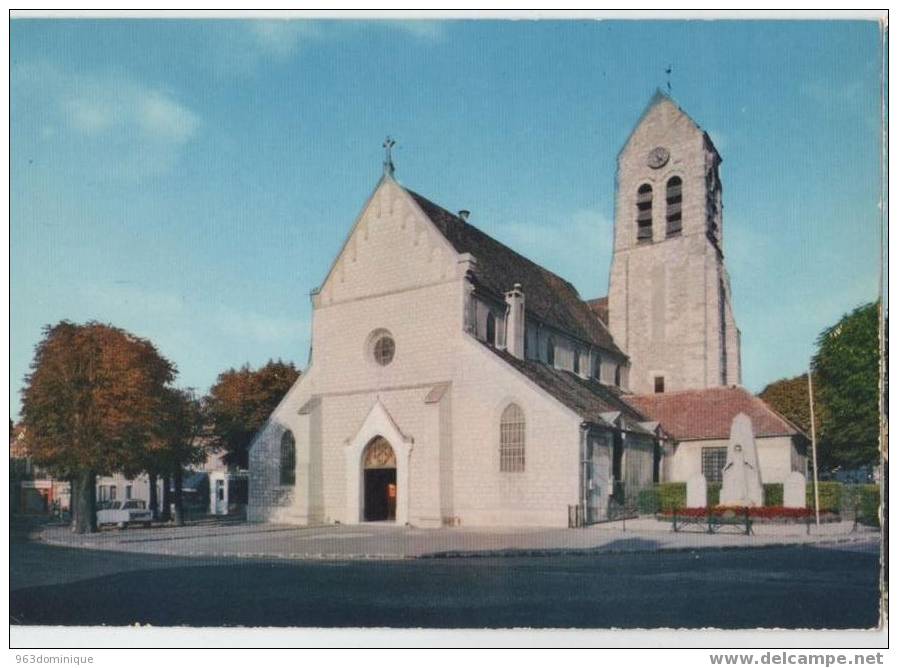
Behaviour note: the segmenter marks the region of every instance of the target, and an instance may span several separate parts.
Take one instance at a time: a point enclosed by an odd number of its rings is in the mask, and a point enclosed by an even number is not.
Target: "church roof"
[[[607,327],[608,323],[609,314],[608,297],[606,296],[585,301],[595,316]]]
[[[597,320],[587,303],[581,299],[572,284],[516,252],[452,213],[411,190],[405,189],[458,253],[469,253],[477,259],[475,277],[479,285],[500,298],[517,283],[521,284],[525,297],[526,310],[542,322],[589,343],[624,356],[603,324]]]
[[[733,418],[741,412],[749,416],[756,437],[789,436],[807,437],[800,429],[770,408],[763,400],[738,385],[694,390],[687,390],[653,394],[626,395],[626,401],[641,412],[660,422],[664,431],[680,441],[715,439],[728,439]]]
[[[592,379],[586,379],[569,371],[558,369],[538,361],[520,359],[505,351],[483,344],[510,365],[566,406],[582,417],[585,421],[600,425],[608,425],[602,414],[619,412],[623,421],[623,428],[629,431],[650,433],[650,430],[640,424],[649,420],[638,409],[625,402],[620,391],[599,383]]]
[[[720,157],[718,152],[709,135],[677,102],[671,95],[659,88],[657,88],[635,123],[618,153],[618,160],[626,149],[636,131],[651,111],[660,104],[668,103],[674,106],[682,116],[686,118],[693,127],[702,134],[712,150]]]

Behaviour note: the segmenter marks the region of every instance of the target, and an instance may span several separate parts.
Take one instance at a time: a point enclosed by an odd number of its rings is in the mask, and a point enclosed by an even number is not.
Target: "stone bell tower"
[[[637,394],[741,384],[740,334],[733,315],[730,286],[723,253],[722,186],[718,176],[721,159],[709,136],[663,92],[656,92],[618,157],[614,246],[609,287],[609,326],[615,341],[631,357],[630,389]]]

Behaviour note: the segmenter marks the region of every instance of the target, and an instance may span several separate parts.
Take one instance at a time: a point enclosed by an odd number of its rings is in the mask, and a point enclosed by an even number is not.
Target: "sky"
[[[877,22],[655,21],[441,21],[21,20],[11,22],[11,308],[10,410],[17,418],[23,381],[44,327],[62,320],[107,322],[151,340],[179,369],[178,384],[205,392],[224,369],[276,359],[307,365],[312,291],[322,280],[382,171],[382,142],[387,134],[396,138],[394,161],[399,182],[451,210],[470,209],[473,224],[570,281],[584,299],[606,294],[611,254],[616,157],[656,88],[666,86],[668,64],[674,100],[711,136],[723,158],[724,249],[742,341],[743,384],[753,391],[806,369],[818,332],[878,294],[881,214],[881,42]]]

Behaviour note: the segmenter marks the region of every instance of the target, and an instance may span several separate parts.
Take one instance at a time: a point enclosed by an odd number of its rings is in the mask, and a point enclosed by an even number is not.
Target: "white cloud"
[[[352,20],[318,21],[306,19],[280,19],[276,20],[250,20],[229,22],[217,27],[215,39],[211,46],[211,65],[218,76],[251,76],[267,64],[288,62],[300,56],[303,49],[311,45],[356,39],[360,33],[367,31],[391,31],[424,43],[439,41],[444,37],[445,22],[426,20]]]
[[[287,59],[295,53],[303,40],[316,37],[319,33],[316,24],[308,21],[291,21],[287,20],[271,21],[263,21],[252,21],[247,24],[249,33],[255,46],[262,52],[277,59]]]
[[[584,298],[591,298],[605,294],[612,250],[613,224],[605,215],[591,208],[583,208],[564,214],[538,220],[507,222],[492,226],[486,231],[519,253],[552,271],[573,284]]]
[[[89,134],[97,134],[110,128],[114,122],[114,117],[110,109],[98,104],[94,100],[81,98],[73,98],[64,103],[67,110],[70,123],[76,128]]]
[[[382,22],[385,27],[405,33],[419,39],[433,41],[443,39],[445,22],[425,20],[409,20],[386,21]]]
[[[201,126],[201,118],[170,92],[119,74],[74,74],[48,63],[29,63],[14,66],[12,104],[16,112],[15,121],[23,126],[34,124],[34,135],[44,142],[44,148],[55,162],[70,162],[66,165],[74,172],[111,180],[137,180],[166,172],[175,164],[184,146],[195,137]]]
[[[98,76],[82,75],[66,76],[57,72],[54,79],[43,84],[48,97],[55,98],[65,121],[72,128],[91,135],[98,135],[110,132],[139,134],[154,140],[174,145],[184,144],[193,137],[200,125],[199,117],[167,92],[118,76]]]
[[[176,144],[183,144],[191,139],[199,126],[199,119],[196,114],[159,91],[138,89],[135,93],[135,120],[145,134]]]

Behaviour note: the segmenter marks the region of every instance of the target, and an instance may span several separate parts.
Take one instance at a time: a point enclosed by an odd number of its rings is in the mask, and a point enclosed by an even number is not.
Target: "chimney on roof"
[[[524,330],[525,320],[524,297],[521,284],[515,283],[513,289],[505,294],[505,298],[507,306],[506,327],[506,349],[513,356],[520,359],[524,359]]]
[[[460,217],[463,221],[467,222],[471,212],[468,210],[463,209],[458,212],[459,219]]]

